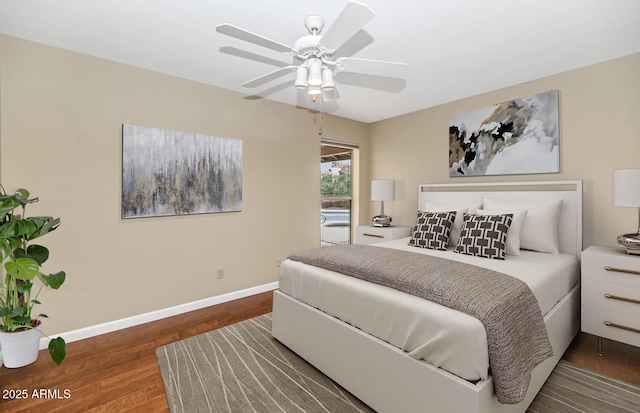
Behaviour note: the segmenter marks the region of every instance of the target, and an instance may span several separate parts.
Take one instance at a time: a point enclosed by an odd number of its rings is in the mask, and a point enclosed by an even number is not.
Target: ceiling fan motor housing
[[[298,39],[294,42],[293,49],[296,52],[295,57],[303,61],[304,61],[312,57],[320,58],[321,59],[328,55],[327,51],[318,44],[323,37],[319,35],[308,35],[302,37]]]
[[[305,26],[310,34],[319,34],[324,26],[324,20],[321,16],[315,15],[310,15],[305,18]]]
[[[325,49],[320,46],[320,41],[322,37],[319,34],[322,30],[324,26],[324,20],[321,16],[315,15],[310,15],[305,18],[305,26],[310,34],[297,39],[294,43],[292,48],[296,54],[295,57],[302,61],[306,61],[310,58],[317,58],[321,59],[327,54]]]

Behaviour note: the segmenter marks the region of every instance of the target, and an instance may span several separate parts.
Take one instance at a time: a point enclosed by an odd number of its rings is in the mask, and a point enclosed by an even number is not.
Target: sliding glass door
[[[350,243],[351,232],[352,190],[352,148],[323,142],[321,146],[320,181],[321,185],[321,209],[320,214],[321,236],[321,247]]]

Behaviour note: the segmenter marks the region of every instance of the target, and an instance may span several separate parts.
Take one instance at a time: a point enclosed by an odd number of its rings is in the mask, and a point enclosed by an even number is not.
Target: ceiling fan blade
[[[283,67],[287,66],[291,64],[290,62],[286,62],[279,60],[270,58],[266,56],[257,54],[233,47],[228,47],[220,47],[219,50],[222,54],[223,53],[259,62],[271,65],[277,67]]]
[[[291,53],[292,49],[291,47],[259,35],[240,28],[230,24],[221,24],[216,27],[216,31],[223,34],[267,48],[284,53]]]
[[[332,24],[322,36],[320,43],[323,47],[331,51],[335,51],[337,49],[354,35],[365,25],[375,17],[375,13],[365,4],[354,1],[350,1]]]
[[[289,66],[281,68],[256,78],[242,84],[242,86],[253,88],[283,76],[297,69],[297,66]]]
[[[365,31],[366,30],[361,29],[346,42],[339,47],[333,54],[335,56],[352,56],[362,50],[366,47],[373,43],[373,39],[370,34]]]
[[[352,72],[370,75],[388,77],[402,77],[408,72],[408,64],[404,63],[366,59],[352,58],[340,58],[336,60],[335,65],[337,71]]]

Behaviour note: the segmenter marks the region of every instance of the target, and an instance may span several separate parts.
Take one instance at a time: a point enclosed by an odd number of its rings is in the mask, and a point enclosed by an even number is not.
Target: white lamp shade
[[[640,169],[625,169],[621,170],[614,170],[613,177],[613,202],[615,206],[628,207],[640,207]]]
[[[320,59],[314,58],[309,59],[308,80],[308,84],[314,86],[322,86],[322,63]]]
[[[331,69],[330,69],[326,67],[322,69],[322,84],[321,89],[325,91],[331,90],[335,89],[335,85],[333,79],[333,75]]]
[[[303,66],[299,66],[296,71],[296,74],[295,87],[301,89],[307,88],[308,84],[307,80],[308,72],[307,68]]]
[[[371,201],[390,201],[394,200],[394,180],[371,180]]]

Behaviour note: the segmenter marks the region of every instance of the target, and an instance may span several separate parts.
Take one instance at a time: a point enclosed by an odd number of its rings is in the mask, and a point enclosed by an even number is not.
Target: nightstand
[[[581,313],[582,317],[581,330],[599,337],[599,344],[602,337],[640,347],[640,256],[629,255],[620,247],[591,246],[582,252],[581,277]]]
[[[365,225],[356,227],[356,244],[371,244],[403,238],[411,236],[411,227],[407,226],[399,226],[377,227],[370,225]]]

